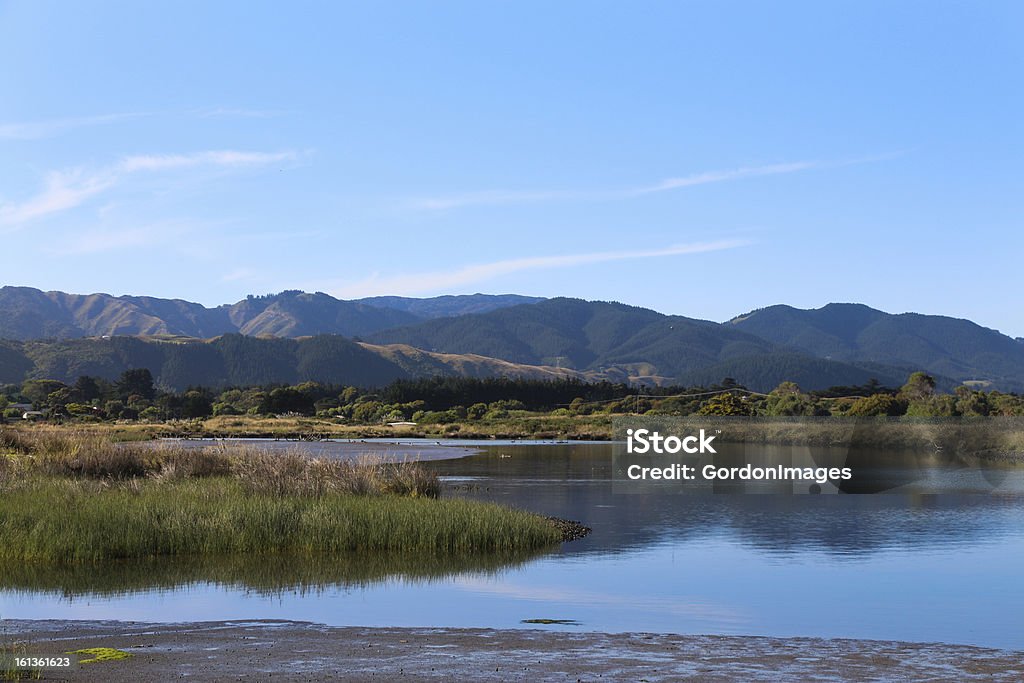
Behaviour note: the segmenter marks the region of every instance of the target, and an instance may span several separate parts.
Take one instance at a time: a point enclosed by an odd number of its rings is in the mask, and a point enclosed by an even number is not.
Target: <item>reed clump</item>
[[[212,477],[231,477],[240,481],[244,490],[258,494],[319,496],[331,493],[345,493],[355,495],[395,495],[438,497],[442,488],[437,476],[418,462],[388,463],[368,456],[352,461],[313,458],[297,450],[282,453],[265,451],[245,444],[223,443],[200,447],[192,447],[177,443],[113,442],[97,432],[67,429],[44,428],[28,430],[8,429],[0,431],[0,454],[6,454],[0,462],[0,487],[13,484],[25,474],[116,481],[128,481],[144,477],[163,482]]]
[[[436,475],[419,463],[386,463],[370,458],[348,461],[311,458],[299,452],[273,453],[234,443],[194,449],[183,445],[114,444],[93,433],[49,429],[0,432],[0,566],[21,563],[68,563],[169,556],[273,554],[292,557],[326,553],[409,553],[426,555],[530,552],[560,542],[563,534],[544,517],[495,505],[461,500],[437,500],[442,487]]]
[[[8,491],[0,500],[0,564],[24,562],[58,563],[185,555],[278,554],[294,556],[321,553],[482,553],[533,550],[558,543],[562,534],[543,517],[490,504],[454,499],[442,500],[393,496],[356,496],[340,492],[317,496],[247,492],[238,479],[222,477],[160,483],[137,479],[137,486],[119,485],[105,486],[95,481],[43,480],[30,487]]]

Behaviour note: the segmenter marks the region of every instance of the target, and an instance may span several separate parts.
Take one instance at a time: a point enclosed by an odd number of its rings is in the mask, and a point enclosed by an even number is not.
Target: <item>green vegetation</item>
[[[79,659],[79,664],[90,664],[104,662],[123,660],[131,658],[133,655],[125,651],[108,647],[91,647],[70,651],[68,654],[82,655],[84,658]]]
[[[139,444],[115,445],[98,435],[51,429],[0,432],[0,548],[0,564],[90,562],[124,558],[190,555],[276,554],[292,556],[337,553],[469,554],[530,551],[557,543],[563,536],[550,521],[529,513],[463,500],[435,500],[440,490],[437,477],[416,463],[388,465],[373,461],[341,462],[308,458],[296,453],[276,455],[239,447],[199,451],[178,447],[154,448]]]
[[[936,380],[923,372],[913,373],[900,389],[883,387],[878,381],[807,392],[789,380],[767,393],[755,392],[728,378],[711,386],[638,388],[609,382],[588,383],[572,379],[552,381],[499,378],[482,379],[447,377],[395,381],[377,390],[307,382],[298,385],[237,388],[216,392],[198,386],[179,393],[157,390],[147,369],[126,370],[115,383],[83,375],[72,386],[50,380],[29,380],[18,386],[0,387],[0,400],[14,403],[30,401],[52,421],[116,430],[118,440],[170,436],[231,436],[304,438],[445,436],[471,438],[610,438],[611,416],[625,414],[677,416],[698,415],[793,417],[975,417],[1024,415],[1024,396],[962,385],[950,393],[941,391]],[[12,419],[21,415],[20,409],[9,409]]]
[[[890,368],[918,368],[937,378],[946,377],[958,383],[983,378],[1001,388],[1016,391],[1024,390],[1024,345],[1012,338],[966,320],[943,316],[908,313],[893,315],[859,304],[833,304],[818,309],[803,310],[781,305],[758,310],[736,318],[727,325],[771,342],[818,357],[853,364],[871,363],[884,364]],[[803,381],[792,374],[789,379]]]
[[[0,337],[22,341],[0,341],[0,382],[20,383],[27,379],[49,379],[71,384],[84,374],[114,382],[126,370],[147,368],[160,388],[180,393],[198,385],[220,391],[228,387],[287,386],[310,382],[342,386],[379,387],[395,379],[434,376],[480,377],[506,375],[544,379],[566,377],[650,385],[709,386],[729,376],[762,393],[788,380],[815,391],[833,385],[862,385],[874,377],[887,386],[897,386],[915,368],[930,373],[944,392],[961,385],[1024,392],[1024,343],[966,320],[915,314],[892,315],[857,304],[831,304],[815,311],[773,306],[718,324],[615,303],[558,298],[529,303],[518,297],[459,297],[417,301],[384,297],[368,302],[340,301],[326,295],[287,291],[212,309],[181,301],[99,295],[79,297],[4,286],[0,291]],[[107,337],[116,319],[119,333],[137,335]]]
[[[160,555],[184,555],[356,553],[490,553],[557,544],[561,537],[552,525],[532,514],[459,500],[443,501],[394,497],[364,498],[341,494],[315,496],[249,494],[239,482],[215,478],[168,483],[146,482],[133,486],[95,487],[54,481],[9,491],[0,502],[0,562],[77,562]]]
[[[676,316],[667,316],[651,310],[612,302],[590,302],[577,299],[556,298],[529,305],[504,308],[483,314],[433,320],[405,327],[381,331],[368,337],[375,343],[401,343],[424,349],[435,349],[450,353],[469,353],[536,365],[555,365],[583,370],[607,366],[642,363],[658,369],[659,376],[673,378],[687,370],[712,364],[728,357],[770,351],[772,345],[752,335],[712,323]]]
[[[267,554],[309,555],[316,553],[484,553],[536,548],[557,543],[561,536],[549,523],[531,514],[463,500],[440,501],[393,496],[372,498],[336,493],[313,496],[250,493],[238,482],[222,479],[165,483],[143,482],[135,486],[94,486],[65,482],[46,482],[7,491],[0,503],[0,563],[33,562],[75,562],[164,555],[201,554]]]

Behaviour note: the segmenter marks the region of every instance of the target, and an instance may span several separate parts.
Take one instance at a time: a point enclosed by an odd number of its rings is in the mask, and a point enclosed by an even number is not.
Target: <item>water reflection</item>
[[[637,495],[614,492],[610,444],[574,445],[485,447],[480,454],[458,460],[432,463],[432,467],[453,477],[449,482],[455,495],[500,502],[550,515],[582,521],[595,530],[589,537],[564,547],[565,553],[618,553],[663,543],[689,543],[703,537],[724,536],[767,553],[821,552],[852,557],[898,548],[954,547],[1015,537],[1020,534],[1024,499],[1015,495],[977,495],[968,493],[825,496],[780,496],[653,493]]]
[[[263,596],[272,596],[287,592],[300,595],[313,594],[336,588],[358,588],[397,579],[412,583],[429,583],[447,580],[456,575],[472,575],[483,579],[522,565],[545,553],[466,555],[466,556],[381,555],[241,556],[168,557],[63,565],[21,563],[0,568],[0,589],[29,593],[50,593],[73,599],[88,596],[116,597],[155,590],[169,591],[197,584],[210,584]]]
[[[1,568],[0,612],[4,617],[191,621],[258,618],[307,620],[335,625],[518,628],[524,619],[574,620],[578,625],[531,626],[575,630],[866,638],[959,643],[1023,649],[1024,577],[1024,498],[1016,495],[975,495],[954,491],[940,495],[829,495],[813,496],[616,494],[612,482],[612,448],[610,444],[516,445],[486,445],[475,456],[429,463],[445,478],[449,495],[493,501],[587,523],[593,534],[542,556],[493,558],[241,558],[162,560],[113,566],[43,570],[37,567]]]

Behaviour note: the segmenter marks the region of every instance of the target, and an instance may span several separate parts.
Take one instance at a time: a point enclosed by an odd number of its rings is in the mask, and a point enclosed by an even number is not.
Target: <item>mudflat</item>
[[[682,635],[633,633],[615,634],[533,629],[498,630],[488,629],[331,627],[307,622],[279,621],[233,621],[166,624],[108,621],[4,620],[4,641],[25,643],[17,647],[23,655],[56,655],[84,648],[114,648],[131,654],[131,658],[78,665],[74,670],[44,671],[44,680],[163,681],[179,679],[202,681],[454,681],[731,681],[874,681],[878,680],[935,681],[1024,681],[1024,652],[956,645],[869,640]]]

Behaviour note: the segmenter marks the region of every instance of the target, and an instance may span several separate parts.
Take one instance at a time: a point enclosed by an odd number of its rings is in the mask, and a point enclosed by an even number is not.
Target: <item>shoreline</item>
[[[104,434],[116,441],[186,441],[256,440],[301,443],[372,440],[393,441],[411,440],[448,442],[453,449],[466,442],[549,441],[560,443],[613,443],[616,436],[611,415],[553,419],[542,415],[489,422],[465,422],[442,425],[398,426],[341,424],[317,418],[211,418],[190,423],[73,423],[62,428]],[[838,444],[851,445],[852,431],[856,430],[855,445],[864,448],[933,453],[941,450],[981,461],[1017,464],[1024,462],[1024,422],[1009,424],[1000,418],[956,419],[948,423],[924,420],[873,418],[834,419],[758,418],[746,419],[710,417],[666,417],[645,418],[686,423],[699,419],[702,426],[723,428],[719,440],[757,445],[820,447]],[[16,429],[25,429],[25,425],[8,425]]]
[[[2,620],[5,641],[28,641],[23,653],[52,656],[80,648],[110,647],[132,653],[129,659],[80,665],[74,670],[46,671],[42,680],[54,680],[159,681],[186,676],[198,680],[250,680],[309,681],[332,680],[361,681],[396,679],[415,681],[471,680],[482,681],[535,680],[644,680],[655,683],[678,680],[753,681],[798,680],[838,681],[883,679],[973,681],[1019,681],[1024,674],[1024,652],[964,645],[855,639],[790,638],[629,633],[617,634],[525,629],[387,628],[331,627],[309,622],[257,620],[163,624],[117,621]]]

